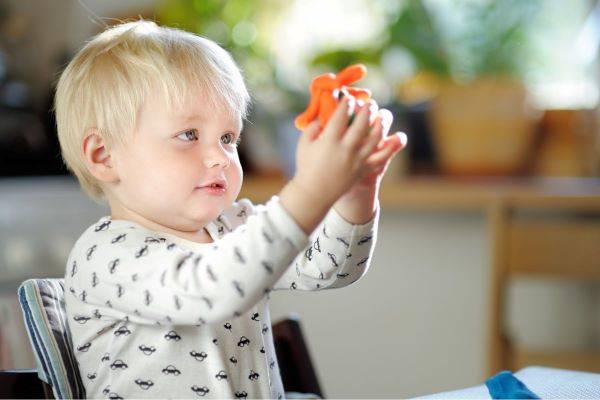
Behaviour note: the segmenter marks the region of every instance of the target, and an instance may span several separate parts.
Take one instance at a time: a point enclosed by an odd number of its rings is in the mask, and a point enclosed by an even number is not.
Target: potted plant
[[[530,24],[539,6],[539,1],[504,0],[500,1],[455,1],[443,8],[439,2],[436,8],[428,8],[423,0],[412,0],[397,3],[398,7],[389,17],[385,36],[376,46],[361,50],[331,52],[319,55],[315,62],[359,62],[358,56],[367,56],[373,62],[381,61],[390,48],[399,47],[410,55],[414,63],[415,76],[398,87],[399,99],[429,96],[427,115],[435,154],[442,172],[455,175],[503,175],[516,174],[524,170],[532,150],[538,114],[528,101],[528,93],[523,81],[530,56]]]
[[[525,170],[532,151],[536,132],[537,113],[528,101],[528,93],[523,81],[530,49],[528,40],[530,24],[539,5],[536,1],[505,0],[501,1],[465,1],[453,3],[452,20],[442,13],[437,18],[420,0],[408,3],[397,20],[391,27],[391,42],[403,45],[414,57],[419,68],[437,76],[437,93],[431,101],[428,115],[438,163],[443,172],[455,175],[504,175],[519,174]]]

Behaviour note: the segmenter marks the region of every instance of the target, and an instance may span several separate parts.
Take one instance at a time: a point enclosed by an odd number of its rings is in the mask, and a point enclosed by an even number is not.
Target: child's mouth
[[[195,189],[199,189],[208,194],[215,195],[222,195],[226,192],[226,188],[224,186],[217,184],[214,184],[202,187],[198,187]]]

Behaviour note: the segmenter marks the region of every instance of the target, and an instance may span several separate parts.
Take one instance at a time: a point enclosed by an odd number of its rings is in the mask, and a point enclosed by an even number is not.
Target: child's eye
[[[185,134],[186,138],[195,137],[191,140],[197,140],[197,133],[195,129],[191,129],[183,132],[177,136],[178,138]],[[186,141],[191,141],[189,140],[183,140]]]
[[[233,140],[235,136],[235,135],[231,133],[228,133],[224,135],[223,134],[222,138],[225,137],[229,136],[230,138],[228,142],[224,144],[232,144]],[[235,143],[235,146],[237,146],[240,144],[241,140],[241,136],[240,136]]]

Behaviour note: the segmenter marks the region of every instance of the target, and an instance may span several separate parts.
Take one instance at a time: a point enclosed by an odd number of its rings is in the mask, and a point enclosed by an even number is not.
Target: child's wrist
[[[328,201],[300,183],[292,179],[285,186],[278,195],[281,203],[297,222],[300,227],[309,235],[323,219],[333,204],[333,202]]]

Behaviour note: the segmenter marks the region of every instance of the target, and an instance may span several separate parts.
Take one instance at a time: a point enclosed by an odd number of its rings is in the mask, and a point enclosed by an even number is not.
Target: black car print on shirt
[[[344,239],[339,237],[335,238],[345,246],[343,247],[349,248],[349,243]]]
[[[145,381],[139,378],[134,381],[141,389],[146,390],[147,390],[155,384],[150,380]]]
[[[145,355],[149,355],[153,354],[156,350],[157,349],[153,346],[146,346],[142,344],[143,345],[138,346],[139,350],[143,352]]]
[[[207,354],[203,351],[199,353],[194,350],[191,350],[189,354],[197,360],[200,361],[204,361],[205,358],[206,360]]]
[[[79,323],[82,324],[86,323],[86,322],[92,318],[85,316],[74,316],[73,319],[74,320]]]
[[[123,242],[124,241],[127,234],[125,232],[124,234],[120,234],[111,240],[111,244]]]
[[[339,267],[336,257],[334,254],[328,252],[327,254],[334,267]]]
[[[235,358],[237,357],[231,356],[229,360],[231,363],[236,364],[237,364],[238,360]]]
[[[261,261],[261,263],[268,273],[271,274],[273,273],[273,267],[268,263],[264,261]]]
[[[246,399],[248,394],[247,393],[246,391],[236,391],[235,394],[236,398],[239,399]]]
[[[356,265],[359,266],[365,263],[366,263],[369,258],[368,256],[359,261]]]
[[[313,257],[312,254],[312,246],[305,251],[305,258],[310,261],[311,261]]]
[[[109,269],[109,273],[111,274],[114,274],[116,268],[119,264],[121,259],[117,258],[108,263],[110,264],[108,265]]]
[[[127,336],[131,334],[131,332],[127,327],[123,325],[124,326],[120,326],[114,333],[115,336],[123,336],[123,335]]]
[[[91,346],[91,344],[92,343],[88,342],[82,345],[77,347],[77,350],[83,352],[84,352],[88,351]]]
[[[120,359],[116,359],[110,366],[110,368],[114,370],[119,369],[124,369],[128,368],[128,365],[121,360]]]
[[[232,282],[236,290],[240,296],[240,297],[244,297],[245,296],[244,291],[240,282],[234,280],[233,282]]]
[[[202,296],[201,298],[207,305],[209,309],[212,309],[213,305],[211,300],[205,296]]]
[[[218,280],[218,279],[212,269],[210,265],[207,265],[206,267],[206,271],[209,277],[213,282],[217,282]]]
[[[168,366],[162,369],[162,372],[167,375],[172,375],[177,376],[181,374],[181,371],[176,368],[176,367],[172,365],[168,365]]]
[[[95,227],[94,231],[97,232],[107,230],[111,223],[111,221],[104,221],[100,224],[95,226]]]
[[[248,377],[250,379],[248,380],[257,381],[259,377],[259,374],[256,372],[252,370],[250,370],[250,373]]]
[[[262,233],[263,237],[264,237],[267,242],[267,243],[271,244],[273,243],[273,239],[263,228]]]
[[[238,344],[239,347],[243,347],[250,344],[250,340],[247,337],[243,336],[242,336],[239,341]]]
[[[245,258],[242,254],[240,249],[238,247],[234,247],[234,254],[236,257],[237,261],[243,264],[247,263],[246,262]]]
[[[181,340],[181,336],[177,334],[178,333],[173,330],[172,330],[165,334],[164,337],[167,340],[173,340],[177,341]]]
[[[97,245],[95,244],[89,248],[86,253],[86,258],[88,262],[91,258],[93,254],[97,247]]]
[[[135,257],[138,258],[139,258],[148,254],[148,247],[149,246],[145,245],[139,249],[135,254]]]
[[[146,243],[160,243],[165,241],[167,239],[163,238],[147,237],[146,237],[144,241]]]
[[[206,386],[198,387],[197,385],[193,385],[191,388],[191,390],[195,392],[198,396],[204,396],[210,391]]]
[[[147,306],[149,306],[153,299],[153,298],[149,290],[144,290],[144,304]]]
[[[216,379],[220,381],[221,380],[227,379],[227,373],[226,375],[225,371],[221,370],[215,376]]]
[[[366,235],[368,236],[364,236],[356,243],[359,245],[361,245],[371,240],[372,239],[372,235]]]

